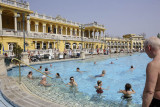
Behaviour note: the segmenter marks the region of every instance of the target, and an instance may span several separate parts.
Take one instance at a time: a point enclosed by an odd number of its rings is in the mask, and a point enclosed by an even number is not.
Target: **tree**
[[[14,53],[16,58],[20,60],[21,60],[21,56],[23,55],[21,55],[23,51],[23,50],[19,45],[15,44],[14,43],[13,49],[13,53]]]
[[[160,40],[160,34],[158,32],[157,36]]]

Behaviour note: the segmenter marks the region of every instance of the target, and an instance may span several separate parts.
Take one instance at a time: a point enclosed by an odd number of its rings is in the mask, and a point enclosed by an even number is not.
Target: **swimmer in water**
[[[93,63],[96,64],[96,61]]]
[[[109,87],[107,87],[107,89],[102,88],[102,81],[98,80],[97,82],[97,86],[95,86],[95,87],[97,94],[102,94],[103,92],[103,90],[109,90]]]
[[[52,64],[50,64],[51,69],[52,68]]]
[[[136,93],[132,88],[130,84],[128,82],[125,86],[125,90],[121,90],[117,92],[119,93],[123,93],[123,96],[121,97],[126,98],[131,98],[132,96],[130,95]],[[130,92],[130,90],[131,90],[131,91]]]
[[[79,73],[85,72],[87,71],[80,71],[80,68],[78,68],[77,67],[76,72],[81,72]]]
[[[111,63],[109,64],[114,64],[111,60]]]
[[[49,74],[51,74],[49,70],[48,72],[48,68],[45,68],[45,69],[44,73],[48,75]]]
[[[37,70],[41,71],[42,70],[42,66],[39,66],[41,67]]]
[[[76,82],[74,81],[74,77],[72,77],[74,76],[70,77],[70,81],[67,85],[74,87],[75,85],[77,87],[78,86]]]
[[[95,75],[95,79],[97,77],[104,77],[106,73],[105,69],[104,71],[103,69],[102,74],[98,75]]]
[[[60,78],[60,74],[58,73],[56,73],[56,78]]]

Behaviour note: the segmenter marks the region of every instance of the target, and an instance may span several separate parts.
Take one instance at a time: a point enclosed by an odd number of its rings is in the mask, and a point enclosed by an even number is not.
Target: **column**
[[[30,32],[30,21],[31,20],[27,19],[27,32]]]
[[[83,39],[84,37],[84,30],[82,31],[83,33]]]
[[[84,43],[84,47],[86,50],[86,43]]]
[[[50,41],[48,41],[48,48],[49,50],[50,42]]]
[[[17,30],[17,13],[14,13],[14,26],[16,32]]]
[[[42,41],[42,48],[43,50],[43,45],[44,41]]]
[[[67,34],[67,26],[66,28],[66,36]]]
[[[88,30],[89,36],[90,39],[90,29]]]
[[[58,31],[57,33],[58,26],[56,24],[56,34],[58,34]]]
[[[63,26],[61,26],[61,36],[63,32]]]
[[[96,35],[97,37],[96,36],[97,40],[99,35],[98,36],[98,31],[97,29]]]
[[[46,33],[46,25],[47,24],[43,23],[43,33]]]
[[[72,37],[72,28],[70,28],[70,34]]]
[[[95,29],[93,29],[93,40],[95,37]]]
[[[77,36],[77,29],[75,29],[75,36]]]
[[[55,48],[55,41],[54,43],[54,50]]]
[[[105,31],[103,31],[103,39],[105,39]]]
[[[101,29],[100,31],[100,41],[102,37],[101,33]]]
[[[35,49],[37,49],[37,41],[35,41]]]
[[[79,39],[81,36],[81,30],[79,30]]]
[[[0,10],[0,30],[2,30],[2,10]]]
[[[38,22],[35,22],[35,32],[38,32],[38,28],[39,24]]]
[[[52,25],[50,23],[50,33],[53,33]]]

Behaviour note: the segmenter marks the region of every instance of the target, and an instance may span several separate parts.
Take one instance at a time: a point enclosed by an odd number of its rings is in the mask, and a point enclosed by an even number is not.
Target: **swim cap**
[[[43,75],[42,78],[46,78],[46,75]]]

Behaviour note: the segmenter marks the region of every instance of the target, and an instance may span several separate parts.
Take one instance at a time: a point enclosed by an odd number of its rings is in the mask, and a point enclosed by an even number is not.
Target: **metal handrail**
[[[47,76],[48,77],[52,79],[54,78],[52,77],[51,77],[40,71],[31,66],[28,65],[20,60],[16,58],[14,58],[10,61],[13,62],[13,60],[15,60],[19,62],[19,84],[21,82],[21,78],[20,65],[21,63],[26,65],[27,66],[40,73]]]

